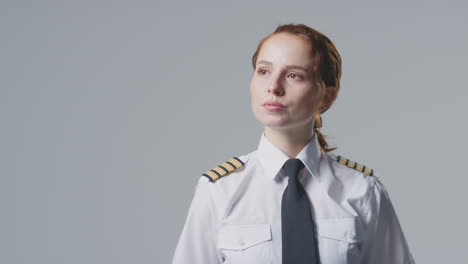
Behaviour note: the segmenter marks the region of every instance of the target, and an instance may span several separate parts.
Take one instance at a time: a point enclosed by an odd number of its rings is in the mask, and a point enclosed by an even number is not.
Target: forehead
[[[275,64],[283,64],[281,63],[290,64],[296,64],[304,66],[309,66],[312,62],[312,48],[310,43],[302,36],[290,33],[281,32],[274,34],[267,39],[265,41],[260,49],[257,61],[266,60],[271,62]]]

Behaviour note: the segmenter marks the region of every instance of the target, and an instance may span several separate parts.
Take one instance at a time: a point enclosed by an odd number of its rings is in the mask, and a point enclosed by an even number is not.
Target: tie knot
[[[305,167],[304,166],[303,162],[299,159],[295,158],[290,158],[292,159],[288,159],[283,166],[285,170],[287,175],[291,177],[292,176],[297,177],[298,174],[301,169]]]

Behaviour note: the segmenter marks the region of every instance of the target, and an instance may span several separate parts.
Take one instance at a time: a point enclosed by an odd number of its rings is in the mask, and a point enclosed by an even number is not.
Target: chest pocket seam
[[[331,239],[352,244],[353,243],[358,243],[363,240],[362,235],[362,231],[361,227],[360,222],[353,218],[331,219],[320,218],[316,219],[317,225],[317,234],[319,237]]]
[[[227,250],[242,251],[249,248],[268,241],[272,240],[271,232],[271,228],[269,224],[255,224],[251,225],[226,225],[221,228],[218,233],[218,248],[220,249]]]

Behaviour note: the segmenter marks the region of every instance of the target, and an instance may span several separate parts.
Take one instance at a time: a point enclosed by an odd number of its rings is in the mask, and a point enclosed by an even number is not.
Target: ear
[[[320,106],[320,112],[322,113],[329,109],[335,100],[337,96],[338,91],[337,87],[333,86],[329,86],[325,87],[325,93]]]

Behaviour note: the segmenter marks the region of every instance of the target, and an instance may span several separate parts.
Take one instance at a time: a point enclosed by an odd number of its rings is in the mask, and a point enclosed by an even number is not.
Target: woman
[[[407,264],[414,262],[393,207],[385,188],[370,168],[333,154],[320,130],[322,121],[320,115],[330,107],[336,98],[340,86],[341,58],[332,42],[321,33],[303,24],[279,25],[274,32],[261,41],[252,59],[254,69],[250,89],[252,108],[255,118],[265,126],[257,150],[245,155],[233,158],[204,173],[200,179],[180,238],[173,259],[173,263],[243,263],[283,263],[287,264],[316,263],[335,264],[352,263]]]

